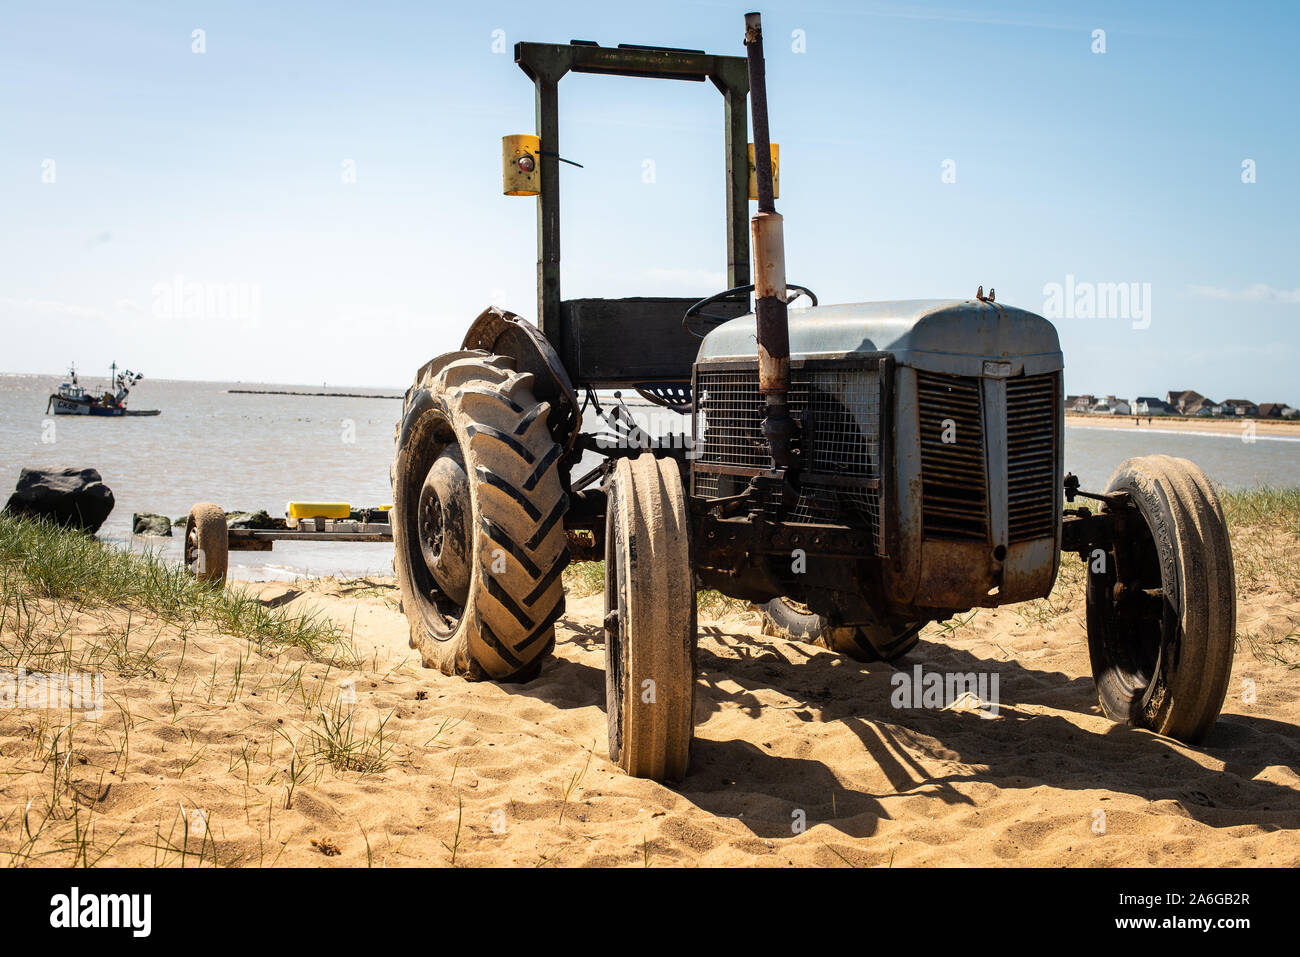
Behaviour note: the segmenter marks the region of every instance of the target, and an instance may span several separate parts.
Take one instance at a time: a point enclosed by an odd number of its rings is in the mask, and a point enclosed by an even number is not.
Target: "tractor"
[[[813,641],[860,659],[889,662],[911,651],[923,626],[965,611],[1043,598],[1052,591],[1063,552],[1087,562],[1087,640],[1101,709],[1112,719],[1193,743],[1207,734],[1221,709],[1231,668],[1235,630],[1234,568],[1224,516],[1213,485],[1192,462],[1158,455],[1127,460],[1102,492],[1086,492],[1063,469],[1063,357],[1051,322],[978,291],[976,297],[821,305],[810,289],[787,282],[768,116],[760,16],[746,15],[744,57],[641,45],[517,43],[513,59],[534,84],[537,132],[503,139],[504,193],[537,198],[537,324],[493,306],[472,322],[460,349],[423,364],[405,396],[391,472],[393,557],[412,643],[426,666],[471,679],[526,681],[537,675],[555,643],[555,624],[566,608],[562,573],[571,559],[604,559],[604,639],[609,756],[633,776],[675,781],[687,773],[693,736],[697,588],[706,587],[762,607],[768,632]],[[727,289],[702,298],[563,299],[560,288],[559,82],[571,72],[712,83],[723,98]],[[638,427],[621,396],[626,390],[681,417],[681,433],[653,436]]]

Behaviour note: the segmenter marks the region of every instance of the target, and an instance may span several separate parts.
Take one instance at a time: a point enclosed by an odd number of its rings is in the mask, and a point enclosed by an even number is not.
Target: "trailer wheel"
[[[605,582],[606,703],[610,757],[633,776],[658,780],[679,780],[686,774],[693,734],[696,649],[696,601],[689,540],[689,520],[681,473],[675,462],[644,453],[634,459],[619,459],[608,487]]]
[[[1114,721],[1148,729],[1187,742],[1198,742],[1209,732],[1221,710],[1231,673],[1235,639],[1236,609],[1235,579],[1229,534],[1218,498],[1205,474],[1192,462],[1162,454],[1123,461],[1110,480],[1108,492],[1126,492],[1134,507],[1117,528],[1116,545],[1108,552],[1095,552],[1089,557],[1087,587],[1087,628],[1092,669],[1102,710]]]
[[[394,562],[412,647],[418,650],[425,666],[472,678],[528,680],[554,645],[554,624],[565,608],[562,573],[569,559],[564,522],[567,503],[559,469],[562,450],[553,440],[547,426],[548,403],[537,401],[532,392],[533,375],[514,371],[512,360],[483,353],[462,353],[462,357],[424,367],[407,395],[392,469]]]
[[[184,566],[197,580],[219,584],[225,581],[228,569],[229,535],[224,509],[212,503],[200,503],[193,506],[187,517],[183,545],[184,553],[183,558]]]
[[[785,597],[770,600],[762,607],[763,619],[762,631],[765,635],[814,644],[865,662],[896,660],[911,651],[919,641],[919,634],[925,623],[903,622],[882,622],[840,626],[830,626],[825,617],[810,610],[807,606]]]

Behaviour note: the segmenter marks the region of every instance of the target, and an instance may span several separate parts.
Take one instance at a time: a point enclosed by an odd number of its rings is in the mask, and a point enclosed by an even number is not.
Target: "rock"
[[[256,512],[226,512],[227,528],[238,529],[268,529],[277,527],[276,521],[264,509]]]
[[[137,535],[147,535],[163,537],[171,537],[172,522],[167,516],[150,513],[135,513],[133,517],[133,525],[132,534]]]
[[[5,506],[5,511],[21,516],[46,517],[65,527],[76,528],[92,534],[98,530],[111,512],[115,503],[113,492],[103,484],[101,474],[93,468],[80,469],[72,468],[55,469],[23,468],[15,490]]]

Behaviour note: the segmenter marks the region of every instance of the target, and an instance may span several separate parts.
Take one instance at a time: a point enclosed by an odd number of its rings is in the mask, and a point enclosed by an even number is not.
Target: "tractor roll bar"
[[[710,80],[724,98],[726,231],[728,287],[742,286],[749,281],[749,238],[745,230],[748,173],[745,98],[748,91],[747,65],[744,57],[713,55],[697,51],[627,44],[612,48],[575,40],[568,45],[520,42],[514,48],[515,62],[534,83],[537,132],[541,145],[538,205],[538,326],[561,354],[566,355],[564,322],[561,317],[558,84],[569,72],[694,81]]]

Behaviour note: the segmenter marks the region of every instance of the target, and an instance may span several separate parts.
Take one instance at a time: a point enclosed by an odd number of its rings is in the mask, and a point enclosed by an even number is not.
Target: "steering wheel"
[[[720,301],[743,293],[747,294],[754,290],[754,284],[748,284],[723,291],[694,303],[683,316],[682,328],[688,333],[697,338],[703,339],[706,333],[700,333],[691,327],[692,320],[708,320],[713,327],[736,317],[703,312],[705,308]],[[809,288],[798,285],[786,283],[787,301],[787,305],[802,296],[807,296],[811,301],[812,306],[818,306],[817,296]]]

